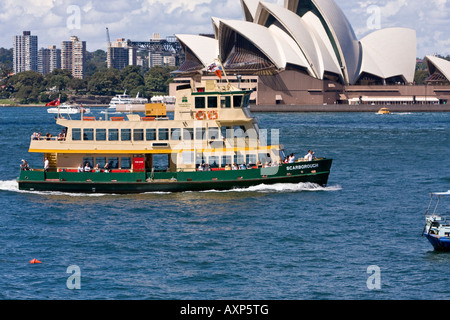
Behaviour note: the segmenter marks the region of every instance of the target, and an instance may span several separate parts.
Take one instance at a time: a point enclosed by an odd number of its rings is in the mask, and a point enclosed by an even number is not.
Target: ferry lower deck
[[[72,193],[92,193],[125,194],[153,192],[173,192],[219,190],[230,190],[236,188],[242,188],[265,184],[292,183],[310,182],[322,186],[326,186],[332,163],[332,159],[320,159],[310,162],[303,161],[290,164],[282,164],[278,166],[262,168],[254,167],[243,170],[235,170],[213,169],[209,171],[179,172],[159,172],[155,171],[137,172],[69,172],[65,171],[57,172],[44,172],[43,170],[21,171],[20,177],[18,181],[20,190],[31,191],[54,191]]]

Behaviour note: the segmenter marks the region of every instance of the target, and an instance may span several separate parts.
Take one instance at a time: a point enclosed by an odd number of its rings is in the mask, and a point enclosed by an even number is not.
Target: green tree
[[[137,66],[126,66],[120,73],[122,81],[122,86],[123,90],[127,90],[130,95],[137,95],[137,93],[144,95],[145,93],[145,82],[144,78],[141,73],[141,68]],[[144,88],[144,90],[141,89]]]
[[[44,77],[39,73],[32,71],[27,71],[16,74],[8,79],[7,84],[13,88],[13,97],[20,103],[35,103],[39,102],[40,94],[44,89]]]
[[[117,93],[117,92],[121,90],[121,79],[118,71],[114,69],[103,69],[98,71],[92,76],[88,82],[87,88],[89,92],[93,94],[104,95],[113,95]]]
[[[176,68],[170,67],[161,67],[157,66],[150,69],[146,74],[145,79],[145,83],[147,90],[152,92],[154,94],[168,94],[169,90],[169,84],[173,79],[170,73]]]
[[[73,78],[73,77],[70,71],[68,70],[55,69],[50,73],[45,76],[45,85],[47,89],[54,88],[59,92],[67,89],[69,84]]]

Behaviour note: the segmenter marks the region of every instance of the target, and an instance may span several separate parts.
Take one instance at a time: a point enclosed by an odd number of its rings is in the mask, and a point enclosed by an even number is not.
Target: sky
[[[61,42],[74,35],[87,42],[87,51],[94,51],[98,49],[106,50],[107,43],[106,28],[108,27],[111,39],[123,38],[135,41],[148,41],[154,33],[158,33],[163,37],[181,34],[213,33],[211,17],[242,20],[243,17],[240,0],[0,0],[0,47],[11,48],[14,36],[26,31],[38,36],[39,48],[54,45],[61,48]],[[335,0],[345,14],[352,25],[358,40],[378,29],[393,27],[404,27],[416,30],[418,42],[417,57],[435,54],[450,55],[450,0]],[[282,4],[284,0],[265,0],[269,2]]]

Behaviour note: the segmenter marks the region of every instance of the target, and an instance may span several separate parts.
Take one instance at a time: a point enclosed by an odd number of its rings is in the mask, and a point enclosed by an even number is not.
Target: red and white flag
[[[214,63],[208,67],[208,72],[214,72],[216,75],[217,76],[221,79],[222,79],[222,74],[221,69],[216,65],[218,64]]]
[[[57,99],[51,102],[46,104],[46,106],[59,106],[60,104],[60,98]]]

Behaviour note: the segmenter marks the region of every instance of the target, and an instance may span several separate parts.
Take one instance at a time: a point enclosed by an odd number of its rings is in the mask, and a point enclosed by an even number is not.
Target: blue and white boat
[[[449,218],[445,217],[445,214],[450,212],[449,211],[447,206],[447,213],[442,214],[439,207],[441,203],[441,199],[445,197],[450,197],[450,190],[446,192],[431,193],[431,199],[425,216],[426,220],[426,224],[423,233],[432,245],[436,251],[450,251],[450,225]]]

